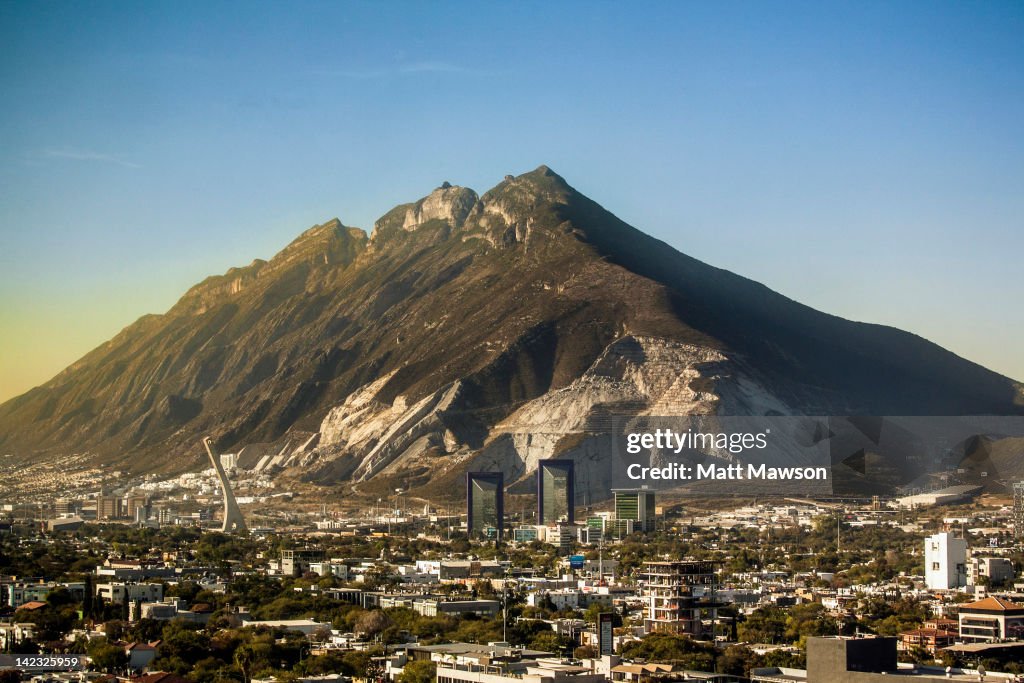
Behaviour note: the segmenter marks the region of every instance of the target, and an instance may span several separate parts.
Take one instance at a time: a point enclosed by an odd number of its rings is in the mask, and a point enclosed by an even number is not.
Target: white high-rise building
[[[967,577],[966,565],[967,543],[964,539],[955,537],[946,531],[925,538],[925,577],[927,588],[931,590],[943,590],[954,589],[966,585]]]

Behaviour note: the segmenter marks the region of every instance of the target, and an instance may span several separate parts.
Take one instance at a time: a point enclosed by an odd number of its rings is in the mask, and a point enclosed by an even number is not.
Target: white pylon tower
[[[219,454],[215,451],[211,437],[204,437],[203,442],[220,482],[223,493],[224,507],[222,532],[237,531],[246,531],[247,527],[241,512],[230,488],[227,476],[220,462]]]

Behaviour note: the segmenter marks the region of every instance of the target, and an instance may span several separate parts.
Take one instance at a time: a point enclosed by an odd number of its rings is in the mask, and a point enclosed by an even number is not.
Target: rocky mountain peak
[[[210,307],[263,283],[270,283],[283,272],[299,266],[315,268],[347,266],[366,248],[367,236],[363,230],[345,226],[337,217],[306,230],[268,261],[257,259],[247,266],[230,268],[222,275],[211,276],[193,287],[181,298],[172,311],[194,315],[205,313]]]
[[[270,264],[275,265],[311,258],[316,261],[324,259],[324,263],[335,263],[341,260],[348,261],[367,239],[364,230],[347,227],[336,217],[321,224],[315,225],[302,233],[271,259]]]
[[[405,213],[402,225],[403,230],[411,231],[432,220],[444,221],[454,228],[460,228],[479,199],[477,193],[470,188],[454,186],[446,181],[426,197],[408,207]]]

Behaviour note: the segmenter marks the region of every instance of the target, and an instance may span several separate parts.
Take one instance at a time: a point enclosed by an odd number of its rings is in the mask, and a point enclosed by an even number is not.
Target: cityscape
[[[1024,3],[1015,0],[847,3],[361,1],[0,1],[0,561],[0,683],[1024,683],[1024,278]]]
[[[963,485],[896,498],[708,500],[639,489],[616,489],[603,504],[581,506],[574,492],[574,462],[558,458],[537,463],[534,492],[509,494],[500,471],[467,472],[464,505],[435,506],[400,489],[368,509],[344,511],[328,503],[303,504],[302,496],[238,468],[235,453],[217,453],[210,445],[211,468],[172,479],[124,480],[96,491],[92,483],[71,477],[45,494],[36,490],[0,507],[0,649],[5,676],[20,670],[13,656],[41,658],[17,674],[28,680],[69,682],[119,677],[147,681],[315,682],[319,681],[513,683],[520,679],[591,683],[610,681],[794,681],[845,680],[878,680],[894,674],[922,680],[1018,680],[1024,673],[1024,481],[1007,497]]]

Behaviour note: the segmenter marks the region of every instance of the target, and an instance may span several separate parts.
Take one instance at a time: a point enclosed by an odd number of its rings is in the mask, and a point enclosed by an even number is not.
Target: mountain
[[[608,457],[592,426],[611,414],[780,415],[1019,415],[1024,413],[1023,386],[918,337],[890,327],[853,322],[813,310],[740,276],[702,263],[620,221],[545,167],[505,180],[483,195],[446,183],[418,201],[393,208],[376,222],[371,235],[335,219],[308,229],[269,261],[257,261],[194,285],[165,315],[146,315],[43,385],[0,405],[0,449],[27,460],[74,452],[133,471],[180,471],[202,467],[201,435],[212,435],[223,451],[238,451],[244,467],[281,468],[316,483],[394,481],[443,489],[468,467],[501,466],[512,480],[530,471],[539,458],[564,455],[595,464]],[[593,474],[591,488],[608,485]]]

